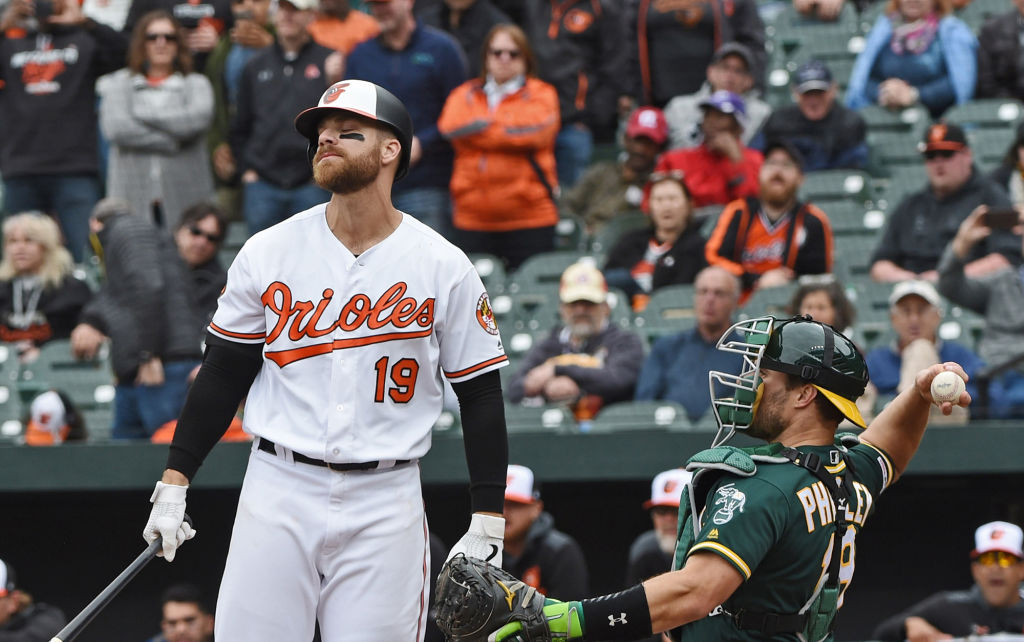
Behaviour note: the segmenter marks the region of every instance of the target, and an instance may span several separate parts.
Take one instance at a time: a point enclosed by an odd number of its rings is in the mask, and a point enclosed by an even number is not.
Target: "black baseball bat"
[[[146,565],[162,549],[162,537],[159,536],[141,553],[68,624],[49,641],[52,642],[70,642],[75,639],[114,598]],[[191,519],[186,515],[184,520],[191,525]]]

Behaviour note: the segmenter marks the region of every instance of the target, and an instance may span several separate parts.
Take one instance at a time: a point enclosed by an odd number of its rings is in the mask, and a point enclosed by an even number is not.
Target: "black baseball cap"
[[[805,165],[803,156],[799,149],[788,140],[781,138],[766,141],[763,151],[763,156],[766,160],[771,152],[777,150],[783,150],[799,168],[802,173]]]
[[[793,78],[793,85],[796,92],[800,94],[815,90],[827,90],[833,85],[833,77],[831,72],[825,64],[818,60],[812,60],[804,63],[799,66],[794,73]]]
[[[754,59],[751,50],[743,44],[736,42],[729,42],[722,45],[713,55],[711,60],[711,64],[717,64],[729,55],[735,55],[740,57],[744,62],[749,72],[754,68]]]
[[[934,151],[959,151],[969,146],[965,131],[959,126],[953,123],[939,122],[931,125],[926,132],[923,140],[918,146],[918,150],[922,153]]]

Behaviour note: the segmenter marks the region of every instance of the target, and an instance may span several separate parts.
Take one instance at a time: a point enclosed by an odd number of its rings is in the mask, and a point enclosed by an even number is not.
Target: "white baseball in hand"
[[[963,379],[953,371],[943,371],[934,377],[931,383],[930,391],[934,401],[940,404],[946,402],[957,403],[961,395],[965,390],[965,383]]]

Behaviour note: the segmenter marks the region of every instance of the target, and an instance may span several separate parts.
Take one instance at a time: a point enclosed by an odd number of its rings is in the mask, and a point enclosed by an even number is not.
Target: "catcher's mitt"
[[[436,591],[436,622],[449,642],[485,642],[489,634],[514,620],[522,623],[521,639],[531,642],[550,642],[552,638],[543,610],[545,599],[543,595],[505,571],[482,560],[457,554],[444,565],[438,577]]]

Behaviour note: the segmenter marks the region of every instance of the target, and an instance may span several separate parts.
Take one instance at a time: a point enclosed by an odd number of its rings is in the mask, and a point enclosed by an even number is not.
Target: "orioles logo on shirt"
[[[495,317],[489,301],[488,295],[485,291],[478,300],[476,312],[476,319],[484,330],[492,335],[498,335],[498,329]]]
[[[569,32],[577,34],[582,33],[588,29],[593,23],[595,19],[594,15],[579,9],[573,9],[566,14],[563,21],[564,26]]]
[[[404,281],[391,286],[373,302],[366,294],[356,293],[343,305],[337,318],[323,323],[324,312],[333,300],[334,292],[331,288],[324,289],[320,302],[294,301],[290,286],[281,282],[273,282],[263,294],[261,300],[267,310],[277,316],[277,320],[264,342],[271,344],[287,331],[287,340],[295,342],[310,338],[328,337],[326,341],[283,350],[266,352],[265,356],[282,367],[301,359],[330,353],[335,350],[375,344],[394,340],[411,339],[429,336],[433,330],[435,299],[430,297],[422,302],[406,295],[408,287]],[[335,339],[329,337],[337,330],[354,332],[365,328],[375,332],[363,336]],[[388,326],[403,331],[377,332]]]

